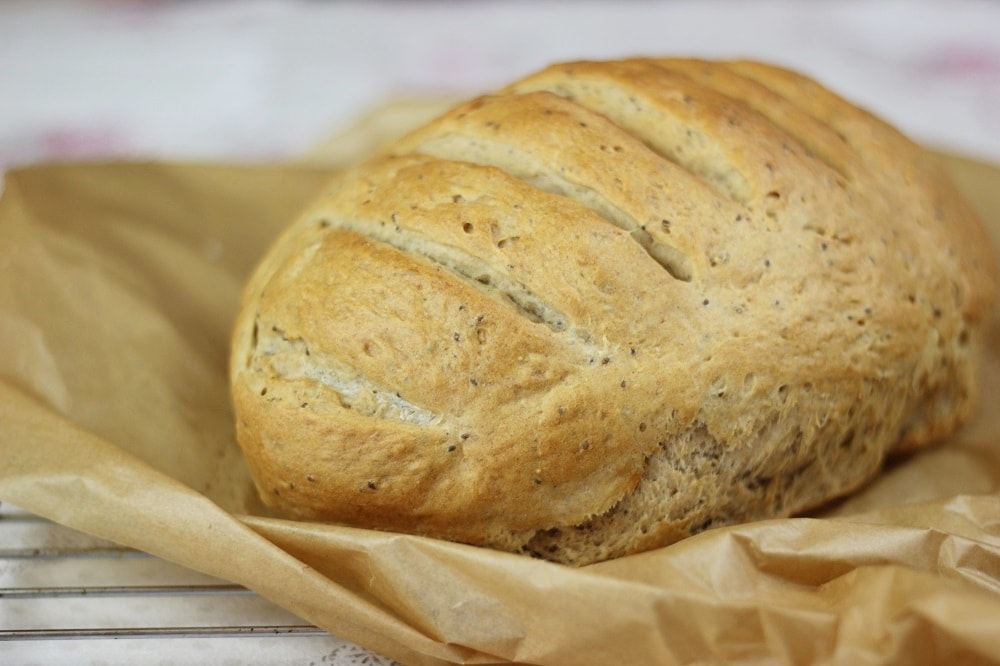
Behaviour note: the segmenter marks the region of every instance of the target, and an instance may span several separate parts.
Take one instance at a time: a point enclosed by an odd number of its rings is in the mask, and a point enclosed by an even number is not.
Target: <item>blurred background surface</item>
[[[669,1],[541,2],[314,2],[271,0],[8,2],[0,2],[0,170],[37,161],[105,158],[197,160],[276,160],[299,155],[376,106],[394,99],[481,93],[556,60],[651,54],[760,58],[800,69],[885,117],[924,143],[1000,162],[1000,3],[994,0],[912,1],[675,0]]]

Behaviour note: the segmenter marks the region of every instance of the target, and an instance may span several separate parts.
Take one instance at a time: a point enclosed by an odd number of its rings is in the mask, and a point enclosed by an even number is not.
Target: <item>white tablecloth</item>
[[[1000,1],[797,1],[535,2],[301,2],[254,0],[247,2],[0,2],[0,168],[42,160],[102,157],[246,160],[284,158],[301,152],[372,107],[394,97],[482,92],[552,61],[643,54],[756,57],[800,68],[902,127],[919,141],[1000,162]]]

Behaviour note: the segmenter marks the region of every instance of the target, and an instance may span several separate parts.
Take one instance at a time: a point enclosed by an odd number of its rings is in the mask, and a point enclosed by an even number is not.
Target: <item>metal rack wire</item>
[[[329,635],[244,588],[184,568],[149,555],[74,531],[9,505],[0,505],[0,664],[96,663],[107,664],[264,664],[385,665],[391,661]]]

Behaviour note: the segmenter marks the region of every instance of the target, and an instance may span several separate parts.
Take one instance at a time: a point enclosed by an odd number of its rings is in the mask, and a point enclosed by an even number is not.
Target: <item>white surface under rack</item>
[[[382,666],[393,662],[335,637],[307,623],[247,589],[161,560],[156,557],[66,528],[9,505],[0,505],[0,664],[18,665],[49,664],[200,664],[328,666],[359,664]]]

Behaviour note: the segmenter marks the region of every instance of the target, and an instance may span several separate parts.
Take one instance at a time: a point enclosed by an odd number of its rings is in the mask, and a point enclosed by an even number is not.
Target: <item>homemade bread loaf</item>
[[[927,153],[884,123],[800,75],[760,63],[637,59],[559,64],[457,108],[399,141],[388,152],[337,178],[274,245],[250,279],[235,329],[231,368],[239,440],[266,503],[291,516],[439,537],[580,565],[658,547],[716,525],[801,513],[870,481],[891,452],[914,450],[951,434],[973,409],[977,350],[993,297],[994,262],[983,229]]]

